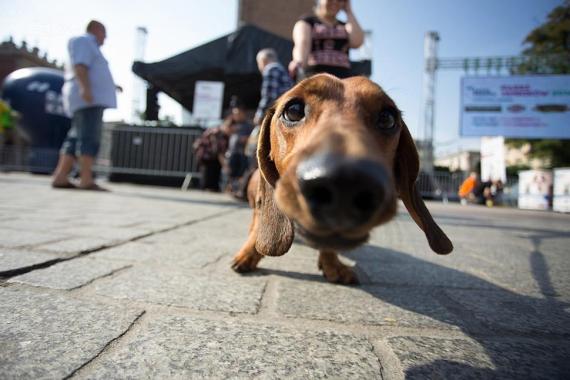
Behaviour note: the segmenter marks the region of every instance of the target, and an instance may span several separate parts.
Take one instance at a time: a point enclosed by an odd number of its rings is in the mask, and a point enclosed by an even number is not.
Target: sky
[[[404,112],[404,119],[414,137],[421,137],[423,72],[424,68],[423,51],[424,36],[427,31],[437,31],[440,37],[438,53],[440,58],[478,57],[518,55],[524,48],[522,42],[527,34],[545,21],[548,13],[563,0],[395,0],[352,0],[353,10],[362,27],[372,32],[373,73],[371,79],[380,84]],[[70,37],[83,33],[85,26],[90,19],[100,20],[106,25],[108,37],[102,50],[107,59],[116,82],[125,89],[118,99],[118,109],[106,111],[105,120],[130,120],[132,112],[134,80],[131,67],[135,53],[136,27],[143,26],[148,30],[144,57],[146,62],[160,61],[234,31],[237,25],[237,0],[148,0],[144,1],[126,0],[0,0],[0,42],[12,36],[16,43],[26,40],[29,46],[36,46],[50,58],[63,63],[66,59],[66,44]],[[437,76],[434,144],[438,156],[464,149],[479,149],[479,139],[467,139],[459,137],[460,80],[464,72],[439,70]],[[160,96],[161,117],[170,116],[176,121],[181,122],[181,108],[166,96]]]

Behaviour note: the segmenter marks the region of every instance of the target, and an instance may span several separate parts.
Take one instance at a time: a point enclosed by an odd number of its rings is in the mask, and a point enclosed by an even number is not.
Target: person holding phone
[[[288,67],[290,76],[298,80],[319,73],[330,73],[342,79],[351,76],[349,53],[349,48],[359,48],[364,41],[364,33],[352,11],[350,0],[317,0],[313,15],[302,16],[295,24],[293,30],[293,39],[294,45],[292,54],[293,58]],[[344,11],[346,15],[346,22],[341,21],[336,17],[340,11]]]

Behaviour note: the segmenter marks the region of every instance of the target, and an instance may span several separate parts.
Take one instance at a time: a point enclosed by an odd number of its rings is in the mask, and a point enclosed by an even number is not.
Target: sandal
[[[57,183],[53,183],[52,181],[51,187],[55,189],[77,189],[78,187],[72,183],[71,182]]]
[[[99,191],[103,192],[107,192],[111,191],[105,188],[101,187],[95,183],[93,183],[88,186],[84,187],[78,186],[77,188],[81,190]]]

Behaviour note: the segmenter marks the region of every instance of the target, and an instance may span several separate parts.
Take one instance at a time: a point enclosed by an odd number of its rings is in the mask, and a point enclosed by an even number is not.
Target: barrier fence
[[[105,145],[109,147],[109,152],[102,152],[98,165],[99,170],[108,173],[111,177],[116,174],[128,174],[163,177],[184,177],[188,175],[199,177],[198,163],[192,148],[194,142],[202,134],[203,129],[196,127],[140,127],[124,125],[118,125],[111,130],[110,142]]]
[[[128,180],[135,177],[158,178],[178,180],[188,186],[190,178],[200,178],[198,163],[192,148],[193,144],[203,131],[201,127],[144,127],[121,124],[104,127],[100,153],[95,166],[96,173],[107,177],[111,180]],[[50,174],[57,164],[58,149],[33,148],[21,146],[0,147],[0,171],[20,171]],[[453,173],[436,171],[431,176],[421,172],[416,185],[424,198],[454,201],[458,200],[457,191],[467,174],[462,172]],[[508,178],[505,187],[505,204],[516,204],[516,191],[518,178]],[[160,184],[160,179],[152,182]]]

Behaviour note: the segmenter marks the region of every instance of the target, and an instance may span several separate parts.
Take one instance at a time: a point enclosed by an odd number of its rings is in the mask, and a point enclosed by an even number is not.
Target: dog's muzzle
[[[394,196],[390,183],[390,177],[382,165],[376,162],[364,159],[359,159],[330,154],[319,154],[308,158],[299,163],[296,173],[301,192],[307,203],[313,217],[320,227],[333,231],[347,231],[355,229],[370,222],[372,218],[384,209]]]

